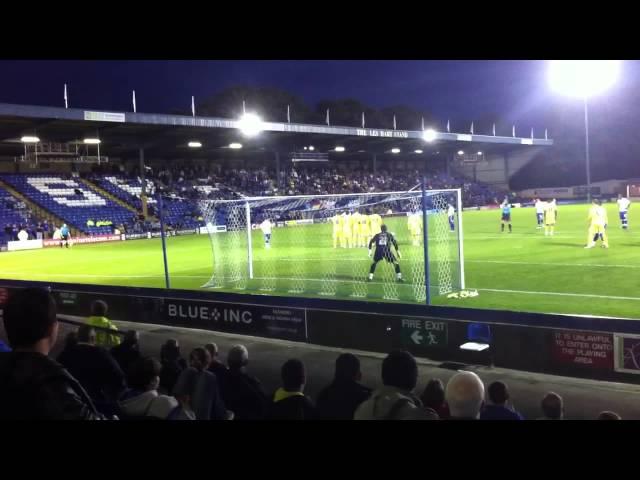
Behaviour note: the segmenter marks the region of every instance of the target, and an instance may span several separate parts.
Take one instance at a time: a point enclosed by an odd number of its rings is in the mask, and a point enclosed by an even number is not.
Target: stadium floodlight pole
[[[586,179],[587,183],[587,200],[591,202],[591,188],[588,117],[588,99],[603,92],[615,83],[620,73],[621,67],[621,61],[615,60],[570,60],[560,61],[556,60],[549,63],[548,80],[552,89],[566,96],[583,99],[584,111]]]
[[[165,278],[166,289],[170,289],[170,280],[168,268],[167,254],[166,249],[165,230],[164,225],[163,212],[162,195],[159,189],[158,190],[157,195],[158,211],[159,209],[158,216],[160,224],[161,234],[161,241],[163,256]]]
[[[425,284],[425,297],[427,306],[431,304],[430,283],[430,274],[428,248],[428,217],[427,212],[426,189],[426,177],[423,175],[421,185],[421,198],[423,218],[423,244],[424,258],[425,266],[424,264]]]

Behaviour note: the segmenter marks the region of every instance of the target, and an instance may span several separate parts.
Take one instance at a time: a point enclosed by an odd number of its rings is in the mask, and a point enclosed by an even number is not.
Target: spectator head
[[[621,418],[617,413],[610,411],[604,411],[599,414],[598,419],[599,420],[621,420]]]
[[[130,346],[134,346],[138,345],[139,341],[139,334],[137,331],[133,330],[128,330],[125,334],[123,339],[123,343],[126,345]]]
[[[506,384],[500,381],[497,381],[490,384],[487,391],[489,399],[493,405],[504,405],[510,397]]]
[[[91,305],[91,315],[93,316],[102,317],[106,316],[108,309],[107,303],[101,300],[95,300]]]
[[[218,356],[219,352],[218,346],[214,343],[209,343],[204,346],[204,347],[208,352],[210,355],[212,361],[216,360]]]
[[[227,364],[230,369],[238,369],[244,367],[248,364],[249,359],[248,352],[247,348],[243,345],[238,344],[231,347],[228,353],[227,358]]]
[[[201,347],[197,347],[190,352],[189,360],[190,366],[200,371],[207,369],[210,363],[211,359],[209,352],[205,349]]]
[[[541,404],[541,408],[545,417],[552,420],[562,420],[564,413],[563,400],[561,396],[554,392],[548,392],[542,400]]]
[[[53,298],[47,290],[34,288],[27,288],[11,294],[4,308],[3,318],[7,338],[12,349],[21,348],[37,348],[42,354],[48,354],[49,350],[55,345],[58,333],[57,308]]]
[[[427,384],[421,396],[421,400],[424,406],[437,410],[443,406],[445,402],[445,388],[443,382],[439,379],[431,379]]]
[[[149,357],[144,357],[138,359],[133,363],[127,376],[127,383],[129,387],[135,390],[144,391],[156,390],[158,387],[160,379],[161,365],[156,359]]]
[[[78,342],[91,344],[92,345],[96,345],[96,332],[94,328],[88,325],[83,325],[78,328],[77,338]]]
[[[392,386],[407,391],[411,391],[416,387],[418,372],[417,364],[414,357],[408,352],[399,350],[391,352],[383,361],[382,366],[382,381],[385,386]]]
[[[481,380],[474,372],[462,371],[457,373],[451,378],[447,384],[445,397],[449,407],[451,417],[456,418],[478,418],[484,399],[484,386]]]
[[[284,389],[290,392],[303,391],[305,382],[306,380],[304,364],[298,359],[288,359],[283,365],[281,369],[281,375]]]
[[[162,362],[169,362],[177,360],[180,356],[180,351],[179,344],[178,340],[174,339],[169,339],[162,345],[160,354]]]
[[[337,358],[335,364],[335,380],[342,381],[360,381],[362,376],[359,359],[354,355],[350,353],[344,353]]]

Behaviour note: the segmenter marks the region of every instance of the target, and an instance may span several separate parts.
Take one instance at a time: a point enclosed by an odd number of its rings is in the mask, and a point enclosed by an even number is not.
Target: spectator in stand
[[[90,325],[83,325],[78,329],[77,338],[77,344],[69,348],[58,357],[58,361],[81,383],[99,410],[106,414],[115,414],[117,400],[126,387],[124,374],[117,363],[106,349],[96,345],[96,332]]]
[[[144,418],[163,419],[188,419],[182,413],[179,403],[174,397],[158,394],[157,390],[159,385],[160,379],[161,364],[155,359],[148,357],[136,359],[131,365],[127,377],[128,389],[119,400],[119,406],[124,419]]]
[[[485,405],[480,415],[480,420],[524,420],[523,416],[508,404],[510,397],[507,385],[500,381],[497,381],[490,384],[487,390],[490,403]]]
[[[116,325],[111,322],[106,316],[108,309],[107,303],[101,300],[95,300],[91,306],[91,316],[87,319],[87,324],[96,328],[96,345],[106,348],[110,348],[119,344],[120,340],[119,336],[100,330],[103,329],[118,330]]]
[[[421,396],[421,400],[425,408],[429,408],[436,412],[440,419],[448,419],[450,416],[449,408],[445,400],[445,388],[443,382],[439,379],[431,379],[427,384]]]
[[[178,341],[174,339],[169,339],[162,345],[160,354],[162,369],[160,377],[160,385],[162,390],[171,395],[176,382],[182,371],[188,367],[186,360],[181,355]]]
[[[128,375],[131,365],[136,361],[142,357],[139,350],[139,335],[137,331],[133,330],[126,331],[126,333],[122,342],[118,345],[111,348],[110,353],[117,362],[124,373]]]
[[[225,406],[234,413],[234,420],[256,420],[265,418],[268,403],[268,399],[259,380],[255,377],[247,373],[247,367],[249,360],[248,351],[244,345],[234,345],[229,351],[227,358],[228,370],[222,378],[220,385]]]
[[[562,420],[564,417],[564,411],[563,400],[561,396],[554,392],[548,392],[544,397],[541,403],[541,408],[543,413],[543,417],[539,418],[539,420]]]
[[[190,355],[190,366],[182,371],[174,388],[174,395],[186,411],[193,412],[197,420],[229,420],[233,418],[233,414],[227,411],[221,396],[216,377],[207,370],[210,362],[209,353],[203,348],[195,348]]]
[[[313,420],[317,418],[317,414],[316,409],[311,399],[304,394],[304,388],[306,380],[305,368],[303,363],[298,359],[289,359],[282,366],[281,371],[282,387],[276,390],[273,397],[273,400],[269,408],[268,418],[272,420]]]
[[[617,413],[610,411],[604,411],[599,414],[598,419],[599,420],[622,420],[622,418]]]
[[[214,343],[207,343],[204,348],[208,351],[211,358],[211,361],[208,370],[216,376],[220,386],[222,384],[222,380],[224,376],[227,372],[227,367],[223,363],[219,361],[218,353],[219,355],[218,346]]]
[[[450,413],[450,419],[459,420],[477,420],[483,405],[484,399],[484,385],[481,380],[474,372],[462,371],[457,373],[448,381],[445,394]]]
[[[57,340],[58,328],[56,305],[53,298],[46,290],[29,288],[13,293],[4,308],[3,317],[4,326],[12,352],[0,352],[0,420],[92,420],[104,418],[95,407],[89,396],[77,380],[59,364],[48,357]]]
[[[352,420],[357,407],[371,396],[371,389],[360,384],[362,376],[359,359],[355,355],[348,353],[344,353],[337,358],[335,364],[335,372],[333,382],[322,390],[318,396],[316,404],[319,418],[331,420]]]
[[[434,420],[439,418],[433,410],[424,408],[419,398],[413,394],[417,382],[418,372],[417,364],[414,357],[408,351],[393,351],[382,361],[382,378],[383,386],[372,393],[371,397],[360,405],[357,409],[354,416],[354,420]]]
[[[67,354],[67,352],[75,346],[78,342],[77,331],[70,331],[66,336],[64,341],[64,345],[62,351],[58,354],[57,361],[60,362],[60,358]]]

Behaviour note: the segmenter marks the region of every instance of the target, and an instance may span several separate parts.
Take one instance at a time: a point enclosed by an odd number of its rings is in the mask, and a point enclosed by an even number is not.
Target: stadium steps
[[[78,181],[82,183],[95,192],[132,212],[136,214],[140,214],[140,212],[134,207],[108,192],[97,185],[88,180],[79,177]]]
[[[68,224],[72,237],[86,236],[72,225],[34,202],[24,195],[19,192],[9,184],[0,179],[0,186],[18,200],[24,202],[31,211],[33,211],[37,219],[40,221],[46,220],[51,226],[60,226],[64,223]]]

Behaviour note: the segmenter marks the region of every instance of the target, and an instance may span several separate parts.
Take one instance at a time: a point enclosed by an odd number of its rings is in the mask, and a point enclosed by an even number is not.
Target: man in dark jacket
[[[335,365],[335,374],[333,382],[321,391],[317,399],[318,416],[323,419],[338,420],[353,420],[355,411],[359,405],[370,397],[372,390],[364,386],[359,383],[362,377],[359,360],[355,355],[348,353],[343,353],[337,359]]]
[[[317,418],[316,408],[308,397],[304,395],[304,387],[306,379],[304,363],[297,359],[290,359],[284,363],[281,369],[281,375],[283,386],[276,391],[273,398],[273,402],[269,408],[268,418],[272,420],[311,420]]]
[[[225,375],[222,377],[221,388],[223,398],[226,408],[234,412],[235,416],[235,420],[255,420],[264,418],[268,404],[268,400],[260,382],[257,378],[248,374],[246,370],[249,360],[247,348],[242,345],[234,345],[228,353],[227,362],[229,368]]]
[[[13,351],[0,353],[0,420],[65,420],[69,419],[88,420],[103,419],[89,397],[78,381],[58,363],[47,357],[57,340],[58,326],[55,301],[45,289],[25,289],[12,294],[4,309],[4,325],[8,339]]]
[[[496,381],[489,385],[487,391],[490,403],[484,406],[484,407],[480,414],[480,420],[524,420],[521,414],[506,404],[510,398],[509,392],[506,384],[500,381]]]
[[[117,362],[121,369],[126,375],[129,373],[131,365],[142,357],[139,350],[139,335],[137,331],[133,330],[126,331],[126,333],[122,342],[118,345],[111,348],[110,352],[112,356]]]
[[[214,343],[207,343],[204,348],[209,352],[211,357],[211,361],[207,370],[216,375],[219,385],[221,385],[223,381],[223,378],[226,374],[228,369],[219,359],[219,351],[217,345]]]
[[[116,403],[119,396],[124,390],[126,386],[124,374],[117,363],[107,350],[96,345],[96,333],[92,326],[82,325],[78,330],[78,343],[64,352],[58,357],[58,361],[82,384],[93,401],[104,414],[116,413]]]

